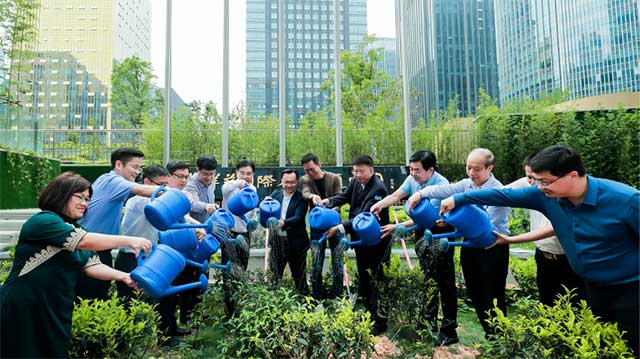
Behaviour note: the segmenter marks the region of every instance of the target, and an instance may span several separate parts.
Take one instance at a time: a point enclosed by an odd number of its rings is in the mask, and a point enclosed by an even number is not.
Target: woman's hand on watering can
[[[135,251],[135,255],[138,256],[141,249],[145,253],[152,249],[152,245],[151,243],[147,238],[129,236],[130,237],[127,237],[129,240],[128,248],[129,247]]]
[[[394,232],[397,227],[397,225],[395,224],[388,224],[381,227],[381,232],[383,233],[381,237],[382,238],[384,238],[394,233]]]
[[[196,230],[195,228],[196,237],[198,241],[202,241],[203,237],[204,239],[206,235],[206,231],[205,230],[201,228],[197,228]]]
[[[453,197],[451,196],[441,201],[440,206],[440,215],[449,211],[455,208],[455,202]]]
[[[421,195],[420,191],[418,191],[416,192],[408,198],[407,203],[407,210],[410,211],[418,204],[419,204],[422,198],[422,193]]]
[[[505,235],[496,231],[492,231],[495,236],[496,236],[496,240],[494,243],[484,249],[490,249],[494,247],[494,246],[508,244],[511,242],[511,237]]]

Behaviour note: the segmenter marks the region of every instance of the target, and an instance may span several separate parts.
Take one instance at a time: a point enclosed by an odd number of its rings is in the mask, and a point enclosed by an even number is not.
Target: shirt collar
[[[583,201],[583,203],[588,205],[595,206],[596,206],[598,189],[598,184],[596,180],[592,177],[587,175],[587,188]]]

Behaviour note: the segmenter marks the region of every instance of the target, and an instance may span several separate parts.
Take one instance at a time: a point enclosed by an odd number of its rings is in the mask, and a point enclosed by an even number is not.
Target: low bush
[[[146,352],[156,347],[158,338],[158,330],[157,326],[158,316],[154,310],[152,305],[136,299],[132,299],[127,310],[117,296],[107,300],[83,300],[75,306],[72,325],[72,335],[69,353],[71,358],[143,357]]]
[[[384,266],[385,280],[380,284],[380,302],[382,302],[388,318],[393,324],[400,326],[410,326],[415,327],[427,325],[425,316],[426,312],[425,307],[435,288],[435,283],[433,280],[426,282],[422,269],[418,263],[411,269],[402,263],[400,256],[392,254],[389,264]]]
[[[538,298],[539,296],[536,279],[537,273],[537,266],[534,257],[530,257],[525,260],[519,259],[514,257],[510,257],[510,268],[524,295],[533,298]]]
[[[633,358],[632,353],[623,340],[616,324],[606,323],[599,320],[591,311],[584,300],[577,305],[571,303],[571,294],[559,297],[554,306],[547,306],[539,303],[535,306],[531,300],[521,300],[517,302],[515,313],[508,318],[499,309],[495,308],[496,316],[490,319],[495,331],[494,338],[483,345],[483,357],[490,358],[596,358],[604,359]]]
[[[205,311],[212,311],[211,322],[215,331],[224,334],[214,342],[217,357],[233,358],[248,357],[271,358],[287,357],[304,358],[360,358],[362,354],[369,355],[373,352],[373,338],[370,333],[371,323],[368,313],[354,310],[347,300],[324,301],[320,306],[310,298],[304,298],[285,287],[271,287],[258,280],[250,280],[238,286],[236,314],[228,321],[219,316],[219,300],[207,295],[198,311],[206,315]]]

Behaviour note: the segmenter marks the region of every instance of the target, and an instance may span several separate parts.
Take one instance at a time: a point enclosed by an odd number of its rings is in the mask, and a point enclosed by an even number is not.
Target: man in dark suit
[[[317,155],[308,152],[301,160],[301,164],[304,168],[305,174],[300,181],[302,196],[314,206],[319,203],[322,199],[337,195],[342,192],[342,180],[340,175],[322,170],[320,161]],[[334,237],[327,241],[323,241],[317,257],[313,259],[321,264],[312,266],[310,276],[312,288],[312,295],[315,299],[320,300],[325,298],[325,293],[322,276],[322,269],[325,257],[325,252],[328,241],[333,257],[340,254],[335,253],[335,248],[339,241]],[[343,274],[342,261],[332,260],[332,286],[328,298],[334,298],[342,295],[343,287]],[[311,240],[317,240],[322,236],[323,231],[310,228],[310,234]]]
[[[308,209],[308,202],[303,199],[301,192],[297,190],[298,174],[294,169],[286,169],[281,174],[281,188],[273,192],[272,197],[282,204],[281,214],[277,226],[277,243],[273,243],[273,248],[278,250],[271,251],[275,257],[271,259],[273,264],[271,269],[276,281],[281,280],[286,264],[288,264],[298,292],[304,295],[308,295],[308,287],[306,277],[306,259],[310,241],[306,229],[305,215]]]
[[[366,155],[360,155],[353,160],[353,178],[344,192],[340,194],[321,201],[322,205],[339,206],[346,203],[350,203],[349,220],[328,230],[328,237],[334,236],[338,231],[349,234],[352,241],[360,240],[357,234],[352,229],[352,219],[362,212],[368,212],[373,204],[379,201],[387,195],[387,190],[384,184],[374,173],[373,161],[371,157]],[[374,324],[371,333],[376,336],[382,333],[387,329],[387,319],[380,314],[378,303],[378,297],[379,291],[377,282],[384,280],[382,263],[389,260],[389,249],[390,239],[388,235],[378,244],[374,246],[355,247],[359,282],[359,293],[363,298],[366,309],[370,312]],[[389,223],[388,207],[379,212],[380,225],[385,225]]]

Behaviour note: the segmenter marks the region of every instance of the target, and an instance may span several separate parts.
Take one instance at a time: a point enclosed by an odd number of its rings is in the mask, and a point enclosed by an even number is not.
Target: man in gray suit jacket
[[[326,172],[321,169],[321,163],[317,155],[309,153],[302,158],[301,163],[306,174],[300,179],[301,190],[303,198],[311,203],[310,209],[317,204],[323,199],[336,195],[342,192],[342,180],[340,176],[330,172]],[[322,279],[322,265],[317,266],[312,266],[311,274],[312,296],[318,300],[325,298],[325,292]],[[336,261],[332,261],[332,273],[333,275],[332,288],[328,298],[334,298],[342,294],[343,286],[343,270],[341,265],[333,265]],[[311,240],[317,240],[322,236],[323,232],[319,230],[310,229],[310,236]],[[324,241],[320,249],[320,253],[318,259],[320,263],[324,263],[326,246],[327,241]],[[333,257],[335,247],[339,241],[335,238],[328,240],[332,255]]]

